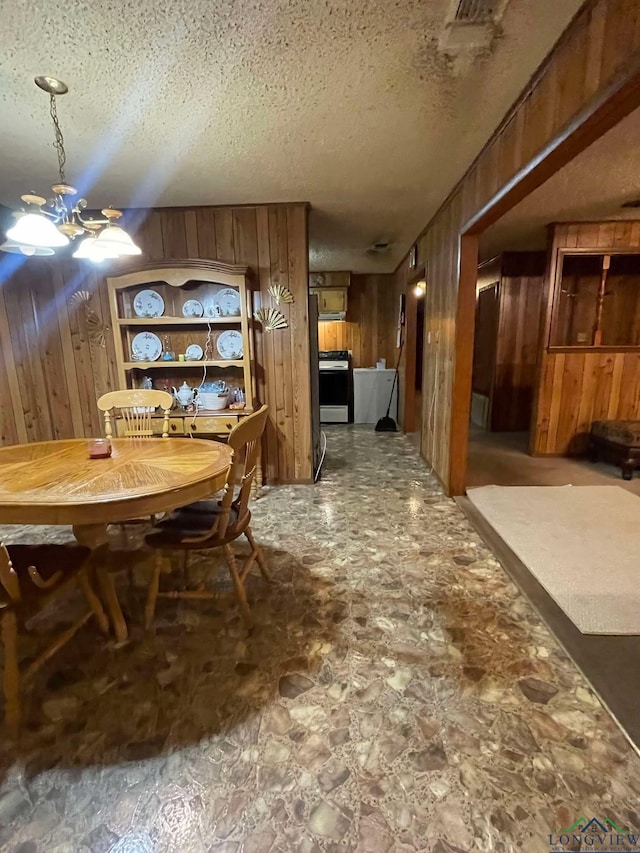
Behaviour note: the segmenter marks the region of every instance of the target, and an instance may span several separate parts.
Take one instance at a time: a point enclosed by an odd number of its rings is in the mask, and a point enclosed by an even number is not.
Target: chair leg
[[[17,618],[15,612],[9,611],[2,616],[2,641],[4,648],[5,661],[4,665],[3,684],[5,700],[5,719],[11,738],[17,739],[19,731],[21,711],[20,704],[20,681],[17,650]]]
[[[89,579],[88,574],[86,569],[82,569],[78,576],[78,581],[91,610],[96,618],[100,629],[105,634],[109,634],[109,621],[97,595],[94,591]]]
[[[231,546],[227,543],[224,547],[224,551],[234,585],[242,616],[248,628],[252,627],[252,620],[243,583],[239,575],[235,555]]]
[[[162,555],[161,551],[157,551],[152,575],[148,590],[146,606],[145,607],[145,628],[150,629],[154,619],[156,603],[158,595],[160,578],[162,563]]]
[[[269,572],[268,567],[261,548],[255,541],[251,530],[248,526],[245,530],[245,535],[252,549],[255,553],[257,562],[261,573],[265,581],[269,583],[274,583]]]

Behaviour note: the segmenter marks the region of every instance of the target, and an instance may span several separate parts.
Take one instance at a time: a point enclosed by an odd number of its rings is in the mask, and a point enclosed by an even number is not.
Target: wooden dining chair
[[[169,425],[170,413],[174,400],[173,396],[165,391],[149,389],[127,389],[104,393],[97,401],[98,409],[104,413],[105,433],[108,438],[113,437],[113,414],[117,409],[124,423],[123,437],[149,438],[154,437],[152,416],[157,408],[161,408],[163,412],[162,437],[169,438]]]
[[[4,663],[3,680],[5,704],[5,719],[11,738],[17,738],[21,719],[21,689],[48,660],[73,637],[80,628],[94,615],[102,631],[108,634],[109,626],[108,619],[90,581],[87,565],[91,552],[89,548],[78,546],[54,545],[3,545],[0,541],[0,620],[2,644],[4,648]],[[19,666],[18,645],[18,629],[43,608],[66,586],[73,582],[78,584],[86,599],[89,609],[69,627],[55,638],[38,657],[31,661],[21,675]]]
[[[223,548],[242,615],[249,628],[252,623],[245,587],[245,579],[256,561],[265,580],[271,582],[263,552],[254,540],[250,526],[251,516],[249,505],[252,484],[255,477],[260,443],[266,422],[268,407],[263,405],[258,411],[240,420],[229,435],[228,444],[234,451],[221,501],[213,499],[200,501],[178,509],[161,521],[154,530],[145,537],[147,544],[158,551],[149,587],[145,612],[145,626],[150,627],[153,621],[157,597],[215,599],[215,594],[205,589],[203,583],[198,588],[179,591],[161,592],[159,586],[163,563],[163,554],[167,552],[183,552],[185,572],[192,551],[206,551],[219,547]],[[248,539],[251,551],[240,568],[231,543],[243,535]],[[239,489],[234,497],[236,485]]]
[[[124,389],[105,393],[97,401],[98,409],[104,413],[105,434],[107,438],[113,437],[113,417],[117,411],[124,422],[123,438],[154,438],[152,416],[157,408],[161,408],[163,412],[162,438],[169,438],[170,413],[174,400],[172,395],[165,391],[150,389]],[[119,524],[123,539],[123,543],[126,548],[126,524],[149,523],[149,517],[144,518],[133,518]],[[151,516],[151,522],[155,524],[155,516]]]

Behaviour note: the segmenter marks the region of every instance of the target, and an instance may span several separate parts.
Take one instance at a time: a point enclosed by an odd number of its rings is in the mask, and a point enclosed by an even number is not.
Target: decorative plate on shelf
[[[131,345],[132,361],[155,361],[159,359],[162,352],[162,343],[159,337],[155,334],[148,331],[138,333],[133,339]]]
[[[157,291],[149,289],[141,291],[135,296],[133,304],[134,311],[137,316],[143,318],[154,318],[162,316],[164,312],[165,306],[163,298]]]
[[[202,304],[198,300],[192,299],[184,303],[182,310],[182,315],[186,318],[192,317],[199,318],[203,316],[204,310]]]
[[[241,312],[240,296],[238,290],[231,288],[225,288],[217,292],[215,299],[217,305],[218,305],[221,316],[239,316]]]
[[[242,335],[237,330],[226,330],[219,335],[216,344],[217,349],[220,355],[223,359],[238,360],[243,357],[243,346]]]
[[[197,344],[190,344],[185,351],[185,360],[198,360],[202,359],[203,355],[203,350],[201,346]]]

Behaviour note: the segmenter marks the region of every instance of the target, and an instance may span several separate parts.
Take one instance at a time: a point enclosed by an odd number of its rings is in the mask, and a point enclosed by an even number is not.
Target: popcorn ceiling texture
[[[311,202],[311,268],[390,271],[472,160],[574,14],[582,0],[512,0],[502,20],[502,35],[485,55],[468,58],[461,67],[437,52],[450,0],[175,0],[169,3],[148,0],[133,3],[69,1],[59,6],[36,0],[32,4],[5,3],[0,34],[0,203],[16,205],[20,193],[33,189],[44,193],[57,176],[47,100],[31,81],[36,74],[55,74],[68,83],[71,93],[59,101],[59,111],[68,149],[68,179],[91,187],[91,204],[120,206],[230,204],[302,200]],[[369,256],[365,249],[380,236],[390,236],[394,246],[386,256]]]
[[[502,251],[544,249],[547,244],[546,226],[549,222],[603,220],[637,220],[640,216],[638,209],[624,209],[620,206],[626,201],[640,197],[640,177],[638,173],[638,140],[640,136],[640,110],[636,110],[503,217],[495,226],[487,231],[481,242],[481,255],[487,259]]]

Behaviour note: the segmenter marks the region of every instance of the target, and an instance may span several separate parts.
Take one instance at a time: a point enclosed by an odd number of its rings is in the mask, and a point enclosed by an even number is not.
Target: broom
[[[392,386],[389,402],[385,416],[378,420],[375,427],[375,432],[397,432],[397,425],[395,420],[390,417],[390,411],[396,384],[398,380],[398,372],[404,344],[404,339],[401,343]]]

